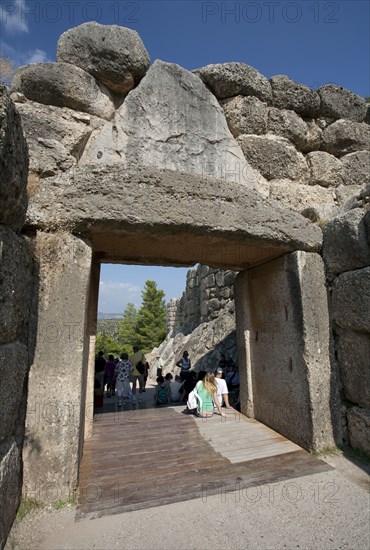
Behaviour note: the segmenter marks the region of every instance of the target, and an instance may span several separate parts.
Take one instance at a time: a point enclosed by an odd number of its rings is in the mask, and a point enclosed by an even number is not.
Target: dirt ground
[[[256,487],[254,493],[239,495],[235,493],[176,503],[169,505],[90,520],[75,522],[75,506],[67,505],[58,511],[50,507],[31,511],[21,521],[16,520],[4,550],[54,550],[107,549],[111,548],[147,550],[200,549],[278,549],[282,548],[333,549],[364,549],[370,547],[370,464],[355,458],[348,459],[342,454],[320,457],[336,469],[322,474],[303,477],[269,486]],[[294,493],[286,492],[288,484],[290,491],[294,485]]]

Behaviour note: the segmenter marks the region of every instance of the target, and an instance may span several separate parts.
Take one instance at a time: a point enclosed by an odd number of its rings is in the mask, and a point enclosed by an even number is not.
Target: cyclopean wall
[[[34,316],[38,335],[51,320],[55,298],[61,318],[78,322],[80,328],[68,342],[59,341],[54,349],[59,358],[50,357],[52,346],[38,337],[31,369],[27,421],[28,438],[38,443],[25,449],[25,486],[33,488],[46,479],[69,490],[76,485],[83,437],[84,392],[91,379],[92,359],[87,367],[89,325],[86,320],[91,262],[124,262],[180,266],[198,263],[230,270],[262,269],[255,266],[274,261],[283,268],[290,263],[299,274],[300,262],[275,259],[292,252],[293,258],[314,257],[317,266],[318,311],[326,311],[319,254],[322,243],[322,231],[313,221],[323,222],[334,217],[352,196],[358,196],[367,178],[369,130],[366,102],[349,91],[329,84],[315,92],[280,75],[269,80],[254,69],[240,63],[208,66],[191,73],[177,65],[157,61],[149,68],[149,57],[138,35],[131,30],[89,23],[66,32],[58,45],[57,63],[35,64],[19,69],[13,83],[12,96],[18,108],[31,154],[28,182],[29,206],[23,230],[27,234],[39,268],[38,297],[41,317]],[[313,410],[319,403],[309,397],[317,384],[316,357],[310,355],[310,366],[300,371],[301,391],[307,388],[306,412],[313,427],[301,440],[317,450],[332,443],[330,389],[324,388],[325,407]],[[78,401],[78,429],[62,415],[54,422],[32,423],[36,398],[43,402],[52,394],[57,411],[64,410],[67,395]],[[332,380],[327,359],[330,350],[325,338],[321,355],[325,381]],[[316,410],[326,412],[324,437],[316,437],[315,431],[321,427]],[[69,466],[56,472],[59,456],[66,456],[70,444]],[[249,353],[244,343],[246,327],[240,327],[241,346]],[[75,281],[75,289],[67,293],[68,282]],[[308,279],[297,275],[298,284],[306,284]],[[316,331],[314,323],[301,337]],[[50,251],[37,243],[52,243]],[[297,296],[287,288],[287,294],[293,301]],[[69,244],[73,244],[72,253],[66,254]],[[302,301],[300,307],[308,307],[308,301]]]
[[[19,504],[22,488],[22,463],[21,458],[24,435],[24,422],[27,392],[27,375],[33,351],[29,344],[28,329],[31,303],[33,292],[33,261],[27,245],[27,241],[20,233],[25,217],[27,206],[26,190],[28,165],[28,151],[19,116],[4,86],[0,86],[0,199],[1,203],[0,218],[0,372],[1,376],[0,395],[0,500],[1,504],[0,525],[0,549],[4,545]]]

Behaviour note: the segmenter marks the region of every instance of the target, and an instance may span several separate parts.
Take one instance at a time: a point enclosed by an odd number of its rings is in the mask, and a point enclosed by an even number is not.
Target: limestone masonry
[[[233,356],[240,368],[242,412],[260,420],[311,451],[345,443],[370,454],[370,184],[370,110],[364,99],[339,86],[328,84],[315,91],[280,74],[268,79],[254,68],[242,63],[211,64],[191,72],[177,65],[158,60],[150,65],[149,55],[136,31],[88,22],[64,33],[58,41],[56,62],[38,63],[19,68],[10,91],[0,85],[0,363],[2,382],[0,393],[0,496],[5,512],[0,522],[0,548],[4,545],[22,494],[40,500],[69,500],[76,490],[84,440],[90,436],[93,414],[94,354],[100,263],[107,262],[196,267],[189,271],[185,293],[179,301],[169,303],[167,339],[160,348],[169,368],[186,347],[197,367],[213,366],[221,351]]]

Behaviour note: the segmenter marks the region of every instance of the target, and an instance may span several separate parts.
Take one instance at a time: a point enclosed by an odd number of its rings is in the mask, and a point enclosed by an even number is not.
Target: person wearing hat
[[[162,376],[164,364],[164,362],[159,353],[156,357],[155,368],[156,366],[157,377]]]
[[[219,402],[222,407],[224,404],[227,409],[232,409],[232,408],[229,402],[228,395],[228,388],[225,380],[222,378],[223,374],[223,369],[219,366],[216,370],[215,374],[215,378],[217,385],[217,393]]]

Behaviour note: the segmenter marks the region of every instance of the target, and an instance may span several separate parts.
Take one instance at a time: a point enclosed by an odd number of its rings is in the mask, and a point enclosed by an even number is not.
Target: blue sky
[[[0,55],[10,58],[16,66],[32,62],[55,61],[57,39],[67,29],[92,19],[103,24],[118,24],[138,31],[149,53],[152,62],[157,58],[192,69],[211,63],[238,61],[252,65],[267,77],[277,74],[286,74],[295,80],[315,88],[330,82],[346,87],[363,96],[369,96],[369,2],[365,0],[340,1],[312,0],[281,1],[277,0],[231,1],[131,1],[108,0],[102,1],[79,0],[41,1],[19,0],[0,0]],[[127,266],[103,266],[99,309],[106,312],[121,312],[128,301],[140,304],[140,292],[146,279],[154,279],[165,292],[167,299],[180,296],[185,284],[185,269],[175,269]]]

